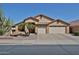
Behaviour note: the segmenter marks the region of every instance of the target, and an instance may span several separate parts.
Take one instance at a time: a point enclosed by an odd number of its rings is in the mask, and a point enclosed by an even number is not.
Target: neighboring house
[[[32,33],[42,34],[53,33],[69,33],[69,24],[63,21],[58,19],[56,20],[53,19],[47,16],[43,15],[37,15],[37,16],[26,18],[28,19],[25,19],[21,22],[17,24],[16,24],[12,27],[12,31],[11,34],[20,32],[18,29],[18,25],[22,23],[31,23],[35,24],[35,27],[32,31]]]
[[[75,32],[79,32],[79,20],[75,20],[75,21],[70,22],[70,31],[71,33]]]

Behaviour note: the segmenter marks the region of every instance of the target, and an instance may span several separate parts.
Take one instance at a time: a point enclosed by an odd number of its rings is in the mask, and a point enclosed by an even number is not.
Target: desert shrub
[[[0,35],[3,35],[4,33],[4,32],[1,28],[0,30]]]
[[[78,36],[79,36],[79,32],[73,32],[73,35]]]
[[[25,27],[25,24],[23,23],[18,26],[18,30],[23,31],[24,31]]]
[[[4,35],[6,33],[10,31],[12,24],[12,23],[11,19],[4,16],[2,10],[0,8],[0,35]]]
[[[35,28],[35,24],[29,23],[27,25],[28,30],[29,29],[34,29]]]

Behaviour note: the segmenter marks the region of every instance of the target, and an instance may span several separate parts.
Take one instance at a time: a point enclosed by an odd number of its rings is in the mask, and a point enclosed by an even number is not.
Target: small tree
[[[26,35],[29,35],[32,29],[33,30],[35,28],[35,24],[31,23],[21,23],[20,25],[19,23],[18,30],[23,31],[24,31]]]
[[[35,27],[35,25],[31,23],[27,23],[27,28],[30,29],[34,29]]]
[[[25,25],[26,24],[22,23],[18,26],[18,28],[20,31],[24,31],[25,29]]]
[[[6,32],[10,31],[12,24],[12,20],[11,22],[10,18],[6,18],[3,14],[2,10],[0,8],[0,35],[4,35]]]

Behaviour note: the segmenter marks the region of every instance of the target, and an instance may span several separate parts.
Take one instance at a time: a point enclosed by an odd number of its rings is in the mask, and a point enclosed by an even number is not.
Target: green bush
[[[4,33],[4,32],[1,28],[0,30],[0,35],[3,35]]]
[[[13,26],[13,21],[11,21],[11,19],[4,16],[3,11],[0,7],[0,35],[4,35],[6,33],[10,31],[12,24]]]
[[[35,24],[29,23],[26,25],[28,29],[34,29],[35,28]]]
[[[78,36],[79,36],[79,32],[74,32],[73,35]]]
[[[25,27],[25,24],[23,23],[19,25],[18,28],[20,31],[24,31]]]

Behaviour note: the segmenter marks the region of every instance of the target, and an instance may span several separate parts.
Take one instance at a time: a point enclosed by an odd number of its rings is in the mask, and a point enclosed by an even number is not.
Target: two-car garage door
[[[53,26],[49,27],[49,33],[65,33],[65,27],[51,27]]]

